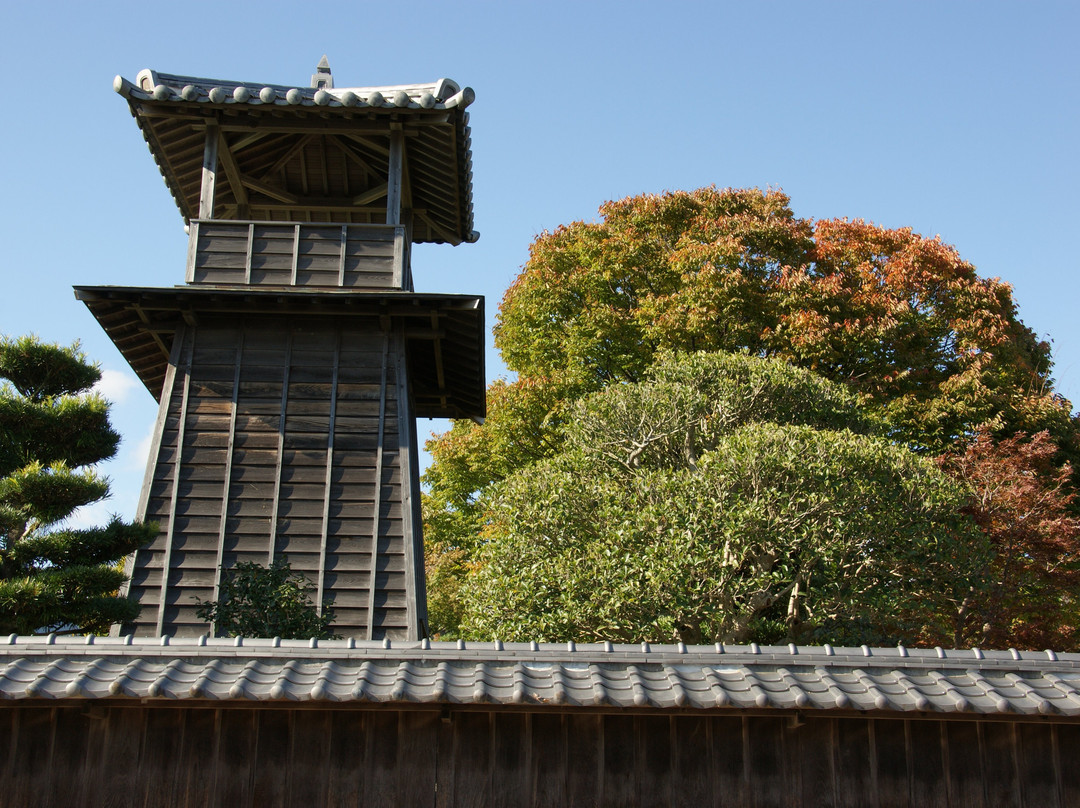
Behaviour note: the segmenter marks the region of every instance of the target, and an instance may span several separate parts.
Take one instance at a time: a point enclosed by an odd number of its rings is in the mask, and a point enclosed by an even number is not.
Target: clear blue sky
[[[451,78],[476,90],[472,121],[478,244],[423,247],[413,253],[417,290],[483,293],[491,318],[536,233],[575,219],[591,219],[606,198],[706,185],[783,187],[803,218],[849,216],[940,235],[985,274],[1013,284],[1022,319],[1038,333],[1054,340],[1058,390],[1080,404],[1077,163],[1080,11],[1075,3],[915,2],[773,3],[355,2],[276,3],[6,3],[0,14],[0,63],[7,78],[0,107],[0,239],[3,249],[0,331],[68,342],[78,338],[105,369],[125,447],[107,468],[116,492],[104,509],[132,516],[145,462],[140,450],[154,419],[155,405],[70,289],[73,284],[171,285],[182,282],[186,243],[182,222],[123,100],[110,89],[115,73],[133,79],[140,69],[304,86],[325,52],[339,88]],[[488,350],[489,376],[502,371],[493,350]]]

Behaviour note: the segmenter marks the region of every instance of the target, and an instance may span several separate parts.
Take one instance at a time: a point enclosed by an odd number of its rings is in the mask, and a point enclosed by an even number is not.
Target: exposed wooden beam
[[[359,168],[365,175],[365,180],[367,174],[372,174],[376,176],[382,176],[374,167],[361,157],[338,135],[333,135],[328,138],[337,145],[340,151]]]
[[[230,490],[232,483],[232,468],[236,436],[236,426],[241,374],[243,359],[244,332],[241,331],[236,345],[232,391],[229,409],[229,427],[223,479],[222,499],[220,508],[217,544],[217,553],[214,576],[213,601],[219,600],[224,560],[229,507],[231,503]],[[218,626],[215,623],[213,627],[216,636]]]
[[[254,202],[251,207],[256,211],[301,213],[308,212],[331,213],[364,214],[385,214],[385,207],[369,206],[356,206],[349,204],[349,200],[342,200],[339,204],[328,203],[316,203],[302,200],[290,203],[270,203]],[[310,221],[305,219],[305,223],[319,223]]]
[[[174,384],[178,381],[181,386],[180,412],[177,430],[176,449],[174,458],[165,531],[165,545],[159,592],[158,612],[155,625],[157,635],[162,636],[168,602],[167,593],[169,575],[171,571],[171,557],[177,531],[176,526],[182,463],[190,388],[191,366],[194,347],[194,334],[187,342],[182,368],[178,368],[178,374],[173,374]],[[171,399],[175,390],[162,390],[162,400]],[[180,379],[175,378],[182,369],[182,375]]]
[[[283,460],[285,445],[285,428],[287,415],[289,384],[289,374],[292,361],[293,337],[291,329],[287,333],[285,356],[283,366],[282,388],[278,424],[278,430],[277,451],[275,455],[274,481],[267,566],[271,566],[275,558],[281,495]]]
[[[376,200],[387,196],[388,192],[388,183],[383,183],[382,185],[371,189],[353,198],[352,203],[359,206],[366,205]]]
[[[198,218],[203,219],[213,218],[218,156],[219,129],[213,124],[206,126],[206,131],[203,156],[202,175],[200,193],[199,214]]]
[[[259,141],[264,139],[272,133],[259,131],[247,135],[237,140],[232,147],[234,151],[238,152]]]
[[[170,348],[166,346],[160,335],[159,330],[152,326],[150,319],[139,305],[136,304],[131,307],[144,325],[144,330],[149,334],[165,357],[169,357],[171,353]],[[176,331],[174,327],[169,331]]]
[[[218,151],[218,156],[221,162],[237,203],[237,218],[245,219],[250,218],[250,208],[247,193],[242,182],[241,173],[234,156],[226,139],[224,133],[220,133]]]
[[[334,120],[276,121],[271,122],[264,119],[250,121],[228,121],[221,124],[222,128],[230,132],[252,133],[256,131],[267,133],[309,133],[313,132],[328,133],[337,132],[364,135],[385,135],[389,127],[389,123],[363,123],[345,119]],[[412,136],[419,133],[418,124],[430,122],[410,120],[408,134]],[[445,121],[430,121],[431,125],[443,125]]]
[[[327,433],[320,541],[317,586],[316,609],[319,615],[323,614],[325,591],[326,563],[330,530],[330,516],[332,501],[336,418],[342,336],[339,328],[334,333],[334,345],[329,407],[329,423]],[[370,631],[366,639],[372,639]]]
[[[439,392],[439,402],[442,408],[446,408],[447,404],[446,381],[443,362],[442,349],[442,340],[439,327],[439,313],[436,309],[431,311],[431,325],[432,331],[436,334],[433,347],[435,360],[436,379]]]
[[[301,200],[298,196],[287,191],[264,182],[249,177],[245,177],[241,179],[243,185],[252,190],[293,206],[297,206],[301,204]],[[268,207],[266,205],[256,203],[254,206],[259,208]]]
[[[386,223],[395,225],[400,223],[401,212],[404,144],[404,134],[400,128],[394,128],[390,134],[389,166],[388,177],[387,204]]]
[[[413,214],[428,225],[429,237],[440,236],[446,241],[450,243],[457,243],[460,238],[450,230],[443,227],[432,218],[430,217],[425,209],[414,209]]]
[[[322,192],[325,196],[330,194],[329,173],[327,162],[327,152],[325,136],[322,140],[321,147],[318,152],[319,158],[319,170],[322,183]]]
[[[260,176],[259,180],[265,180],[276,174],[280,169],[302,149],[306,146],[309,141],[315,136],[312,135],[306,135],[301,137],[290,147]]]
[[[378,426],[375,461],[375,482],[373,492],[374,503],[372,525],[369,576],[369,596],[367,606],[367,639],[374,640],[376,597],[376,581],[379,568],[378,559],[381,513],[381,498],[383,486],[383,461],[387,411],[387,395],[390,336],[384,323],[381,368]]]
[[[411,182],[410,177],[410,166],[407,151],[402,143],[402,206],[403,210],[411,212],[413,203]]]
[[[354,132],[347,131],[340,134],[345,137],[370,150],[380,155],[388,157],[390,153],[389,149],[364,137],[361,137]],[[379,134],[386,135],[385,130]]]

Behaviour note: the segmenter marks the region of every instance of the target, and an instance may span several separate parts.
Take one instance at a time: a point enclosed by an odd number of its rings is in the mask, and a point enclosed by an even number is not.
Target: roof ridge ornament
[[[311,88],[316,89],[333,89],[334,85],[330,67],[328,61],[327,57],[324,53],[316,68],[316,73],[311,76]]]

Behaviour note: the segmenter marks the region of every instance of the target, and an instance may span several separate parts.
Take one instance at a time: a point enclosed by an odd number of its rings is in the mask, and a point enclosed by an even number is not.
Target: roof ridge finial
[[[327,57],[324,53],[316,68],[316,73],[312,75],[311,82],[311,87],[315,89],[332,89],[334,86],[330,67],[328,61]]]

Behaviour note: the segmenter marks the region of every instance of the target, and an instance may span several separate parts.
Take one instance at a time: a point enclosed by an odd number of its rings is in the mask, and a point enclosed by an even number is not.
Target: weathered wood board
[[[139,635],[197,636],[211,628],[195,614],[199,602],[218,598],[222,571],[243,560],[264,565],[283,556],[316,587],[317,596],[335,611],[335,633],[367,639],[415,639],[424,632],[423,582],[411,458],[415,436],[407,389],[403,337],[399,331],[349,322],[349,318],[269,320],[265,317],[201,317],[196,325],[183,327],[174,341],[173,362],[161,399],[160,438],[153,449],[141,517],[159,523],[159,536],[133,559],[129,593],[143,605],[141,616],[124,630]]]
[[[364,708],[301,703],[160,706],[121,701],[83,706],[40,701],[6,706],[0,713],[0,766],[5,774],[0,806],[223,806],[309,805],[560,806],[822,806],[1004,806],[1056,808],[1080,804],[1080,787],[1072,762],[1080,752],[1080,730],[1072,723],[988,721],[958,717],[886,718],[667,712],[559,711],[549,707],[508,710],[455,709],[451,704]]]

